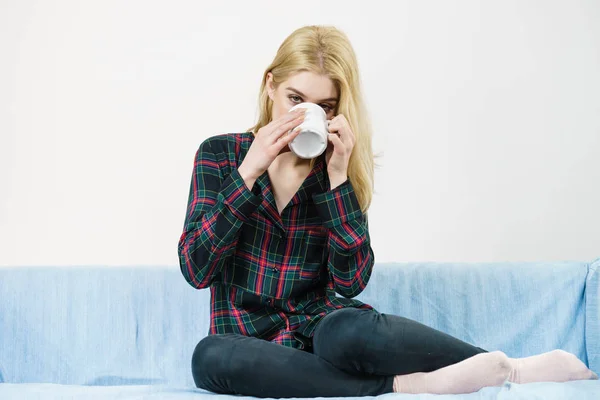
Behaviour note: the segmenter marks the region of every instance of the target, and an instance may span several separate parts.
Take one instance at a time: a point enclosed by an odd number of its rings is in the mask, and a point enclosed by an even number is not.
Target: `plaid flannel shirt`
[[[371,247],[366,213],[362,213],[350,180],[330,190],[324,152],[316,161],[314,167],[280,215],[277,208],[270,179],[266,170],[255,182],[252,189],[248,188],[238,170],[254,139],[253,132],[220,134],[209,138],[201,143],[195,155],[184,225],[178,244],[178,253],[181,272],[188,283],[198,289],[211,287],[211,320],[208,334],[231,333],[253,336],[295,348],[311,350],[313,332],[320,319],[330,312],[345,307],[374,308],[353,298],[360,293],[368,283],[374,263],[374,254]]]

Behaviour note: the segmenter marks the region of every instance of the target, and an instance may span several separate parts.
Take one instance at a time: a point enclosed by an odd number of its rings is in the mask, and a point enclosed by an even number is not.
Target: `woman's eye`
[[[296,95],[292,95],[288,97],[294,102],[302,102],[302,98]],[[325,105],[320,106],[323,108],[326,113],[332,110],[331,106]]]

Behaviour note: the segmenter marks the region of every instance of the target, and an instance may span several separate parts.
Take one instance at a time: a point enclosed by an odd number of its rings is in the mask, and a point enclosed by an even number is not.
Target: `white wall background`
[[[65,1],[3,0],[0,4],[0,265],[178,265],[176,248],[183,224],[195,151],[204,138],[221,133],[243,131],[254,123],[261,75],[285,37],[304,24],[332,24],[347,32],[358,55],[365,92],[375,131],[375,151],[383,154],[376,175],[376,192],[370,212],[370,230],[377,261],[470,261],[590,260],[600,255],[600,4],[596,1],[370,1],[304,1],[200,2],[192,0],[164,1]]]

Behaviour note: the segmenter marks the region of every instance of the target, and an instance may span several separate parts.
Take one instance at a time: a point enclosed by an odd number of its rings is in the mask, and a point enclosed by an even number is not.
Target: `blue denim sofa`
[[[216,395],[194,387],[189,360],[196,343],[207,334],[209,319],[209,290],[194,290],[184,281],[178,266],[160,267],[36,267],[0,268],[0,381],[0,399],[135,399],[139,398],[221,400],[232,396]],[[527,356],[559,348],[574,353],[594,371],[600,374],[600,258],[592,262],[412,263],[377,263],[367,289],[358,297],[384,312],[407,316],[488,350],[501,350],[511,357]],[[475,393],[460,395],[432,395],[387,394],[381,396],[402,399],[600,399],[600,380],[559,383],[545,382],[522,384],[507,383],[501,387],[486,387]]]

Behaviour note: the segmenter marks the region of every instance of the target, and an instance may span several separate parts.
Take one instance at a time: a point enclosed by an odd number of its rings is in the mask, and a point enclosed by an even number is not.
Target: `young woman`
[[[356,56],[346,35],[334,27],[308,26],[295,30],[281,45],[272,63],[265,71],[260,90],[260,113],[258,123],[246,132],[216,135],[204,141],[196,152],[184,228],[178,247],[181,273],[194,288],[211,288],[211,321],[209,335],[198,342],[192,357],[192,375],[197,386],[213,392],[264,397],[372,396],[391,392],[453,394],[474,392],[485,386],[497,386],[507,382],[561,381],[594,378],[594,374],[573,354],[559,350],[516,360],[499,351],[490,352],[410,319],[380,312],[354,298],[368,283],[374,263],[366,214],[372,198],[374,162],[371,145],[371,131],[362,97]],[[302,122],[304,113],[288,110],[303,101],[320,104],[330,121],[328,149],[319,157],[309,160],[297,157],[287,146],[299,132],[287,133]]]

